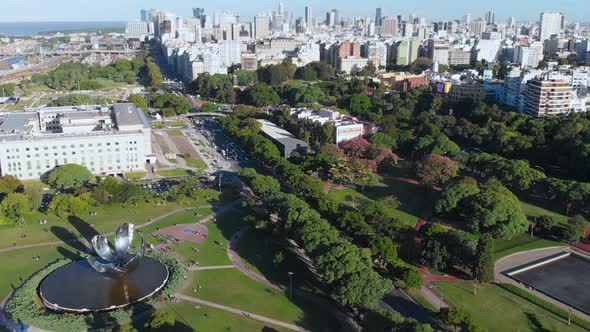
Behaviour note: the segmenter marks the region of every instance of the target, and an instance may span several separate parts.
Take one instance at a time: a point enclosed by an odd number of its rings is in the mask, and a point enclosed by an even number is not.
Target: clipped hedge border
[[[37,272],[25,281],[12,295],[6,304],[5,309],[13,321],[19,322],[46,330],[57,331],[83,331],[96,326],[89,326],[95,319],[96,314],[80,314],[56,313],[44,307],[37,293],[38,287],[42,280],[57,269],[74,261],[67,259],[60,259]],[[167,284],[156,297],[144,302],[154,307],[159,304],[158,298],[168,298],[182,286],[186,272],[185,266],[170,256],[158,252],[149,254],[152,257],[158,259],[169,268],[169,278]],[[105,313],[104,318],[109,316],[120,322],[127,322],[131,320],[135,308],[143,303],[138,303],[125,308]],[[103,322],[109,322],[106,318]]]
[[[565,310],[558,306],[540,298],[514,285],[508,284],[496,284],[505,290],[530,302],[554,314],[567,321],[569,314],[567,310]],[[579,317],[572,313],[571,318],[571,322],[574,324],[587,330],[590,330],[590,322]]]

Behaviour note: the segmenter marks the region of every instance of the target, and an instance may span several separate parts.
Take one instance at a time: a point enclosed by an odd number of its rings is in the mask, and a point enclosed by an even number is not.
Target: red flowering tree
[[[418,177],[424,182],[428,184],[444,184],[449,180],[457,176],[459,171],[459,167],[457,163],[448,157],[439,155],[432,154],[425,157],[417,166],[416,172]]]
[[[361,158],[365,155],[368,150],[370,146],[369,141],[363,138],[358,138],[343,142],[339,145],[347,154],[350,157],[357,158]]]

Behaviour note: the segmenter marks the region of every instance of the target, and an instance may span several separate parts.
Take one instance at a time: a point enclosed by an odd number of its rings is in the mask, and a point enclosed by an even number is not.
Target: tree
[[[488,234],[484,234],[479,238],[476,249],[475,259],[472,268],[472,276],[478,281],[482,283],[489,283],[493,281],[494,277],[494,244],[492,236]]]
[[[363,308],[373,308],[385,294],[389,292],[393,286],[391,281],[381,277],[378,273],[371,269],[366,269],[350,274],[340,280],[336,286],[335,293],[340,302],[346,305]]]
[[[89,210],[90,206],[88,202],[81,197],[79,197],[67,194],[61,194],[55,196],[49,206],[48,211],[58,216],[63,217],[69,215],[82,216]]]
[[[377,132],[370,137],[370,142],[371,144],[376,146],[377,147],[393,149],[397,147],[397,143],[395,138],[387,134],[381,132]]]
[[[348,155],[350,157],[356,158],[360,158],[364,157],[369,148],[370,144],[366,139],[362,138],[355,138],[341,143],[340,146]]]
[[[240,70],[238,70],[233,73],[235,74],[238,82],[239,87],[240,86],[248,86],[255,83],[256,81],[256,73],[252,71]]]
[[[472,183],[463,179],[462,179],[445,187],[435,205],[435,211],[440,214],[446,214],[452,212],[456,208],[467,198],[478,193],[479,193],[479,188],[476,183]]]
[[[421,263],[425,265],[438,271],[442,271],[446,268],[446,264],[448,253],[446,248],[439,240],[430,238],[425,241],[421,254]]]
[[[263,83],[259,83],[249,87],[242,93],[242,102],[249,105],[253,105],[258,107],[271,105],[275,105],[279,103],[280,99],[279,95],[271,88],[267,85]]]
[[[362,94],[355,94],[350,97],[349,102],[349,107],[351,114],[355,115],[362,116],[366,115],[370,110],[372,106],[372,102],[370,98],[366,95]]]
[[[36,183],[32,183],[25,188],[24,192],[25,194],[28,198],[31,205],[32,210],[38,210],[41,206],[43,198],[43,186],[40,184]]]
[[[148,102],[146,98],[139,94],[133,94],[128,97],[129,101],[134,103],[135,106],[141,109],[145,112],[147,112],[149,108]]]
[[[493,179],[482,185],[479,193],[470,197],[466,204],[465,211],[467,226],[471,231],[483,233],[491,232],[497,237],[501,237],[510,238],[518,234],[524,233],[528,228],[529,224],[525,215],[522,210],[520,200],[497,180]]]
[[[9,193],[2,201],[0,204],[0,210],[3,216],[12,221],[16,221],[24,216],[27,211],[28,213],[31,209],[31,204],[27,196],[23,194],[17,193]]]
[[[173,330],[175,323],[176,325],[176,320],[173,314],[167,310],[155,310],[150,316],[147,321],[144,325],[144,329],[147,331],[169,331]]]
[[[431,184],[443,184],[447,182],[458,175],[459,169],[458,165],[450,158],[443,156],[430,154],[422,162],[418,163],[416,171],[417,175],[424,183]]]
[[[11,175],[7,175],[0,177],[0,194],[6,194],[22,190],[24,186],[23,185],[21,181],[15,177]]]
[[[375,256],[382,266],[385,266],[392,263],[396,261],[398,257],[398,246],[388,237],[382,236],[378,236],[371,241],[371,250],[373,255]]]
[[[406,288],[412,288],[417,289],[423,286],[423,281],[422,276],[420,272],[413,268],[405,267],[400,270],[398,277],[404,284]]]
[[[92,175],[88,169],[83,166],[76,164],[67,164],[59,167],[51,172],[48,178],[48,184],[56,189],[63,190],[77,190],[81,188],[85,185],[92,179]]]

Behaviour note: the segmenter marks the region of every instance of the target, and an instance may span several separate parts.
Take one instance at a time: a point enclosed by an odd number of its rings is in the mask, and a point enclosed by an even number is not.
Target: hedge
[[[137,309],[146,304],[156,307],[159,302],[154,298],[142,303],[138,303],[125,308],[105,313],[93,314],[79,314],[57,313],[45,308],[38,296],[37,290],[39,285],[44,278],[57,269],[73,261],[66,259],[61,259],[47,266],[30,277],[15,291],[5,306],[6,311],[13,321],[17,321],[46,330],[55,331],[85,331],[90,328],[96,328],[99,324],[110,325],[116,322],[129,322]],[[174,258],[161,253],[153,253],[149,255],[157,259],[169,267],[169,279],[166,285],[157,296],[167,298],[175,292],[183,283],[186,271],[183,265]]]
[[[562,318],[567,321],[569,316],[569,312],[556,305],[542,299],[514,285],[510,284],[497,284],[501,287],[507,291],[528,301],[558,316]],[[571,318],[571,322],[587,330],[590,330],[590,322],[579,317],[572,313]]]

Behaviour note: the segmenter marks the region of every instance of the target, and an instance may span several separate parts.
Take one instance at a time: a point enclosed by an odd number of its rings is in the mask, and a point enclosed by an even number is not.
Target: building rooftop
[[[118,104],[114,104],[113,109],[114,114],[116,122],[118,126],[126,126],[141,125],[145,128],[150,128],[150,124],[149,121],[142,110],[135,107],[135,105],[131,103],[122,103]]]
[[[21,113],[8,114],[0,118],[0,133],[12,133],[18,131],[25,130],[28,123],[38,116],[34,113],[25,112]]]
[[[308,147],[307,143],[299,139],[294,135],[273,123],[265,120],[258,120],[262,125],[262,131],[271,138],[282,145],[287,148],[296,149]]]

